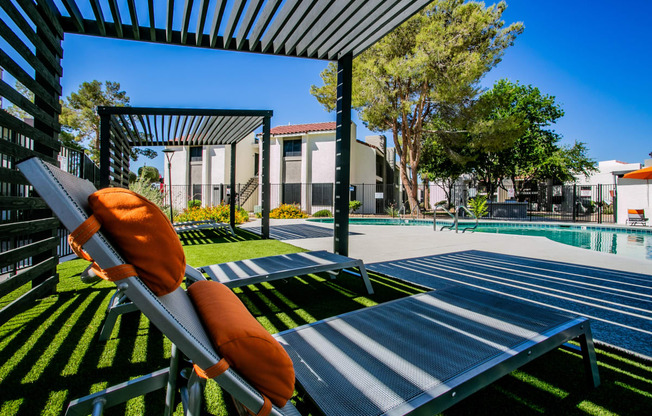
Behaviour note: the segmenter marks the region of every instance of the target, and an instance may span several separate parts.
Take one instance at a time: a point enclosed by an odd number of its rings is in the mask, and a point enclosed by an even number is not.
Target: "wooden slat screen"
[[[0,0],[0,36],[2,40],[0,52],[0,95],[2,102],[0,113],[0,325],[32,304],[34,300],[53,291],[58,280],[56,269],[57,261],[57,231],[59,223],[14,165],[24,158],[36,156],[58,166],[59,147],[58,134],[60,130],[58,119],[61,109],[59,102],[62,90],[60,85],[63,29],[51,10],[47,10],[29,0]],[[29,93],[20,92],[16,83],[22,84]]]

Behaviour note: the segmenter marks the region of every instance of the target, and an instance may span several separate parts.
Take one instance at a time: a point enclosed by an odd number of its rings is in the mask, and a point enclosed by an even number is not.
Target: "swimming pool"
[[[577,247],[635,258],[652,260],[652,228],[623,228],[611,226],[574,224],[570,225],[526,223],[492,222],[482,222],[474,232],[510,234],[545,237],[551,240]],[[432,226],[432,220],[361,218],[350,218],[350,224],[371,225],[417,226]],[[473,226],[475,222],[460,222],[459,227],[460,231],[467,227]],[[333,223],[332,217],[328,219],[311,219],[307,221],[327,223]],[[451,225],[451,221],[437,221],[438,230],[443,225]]]

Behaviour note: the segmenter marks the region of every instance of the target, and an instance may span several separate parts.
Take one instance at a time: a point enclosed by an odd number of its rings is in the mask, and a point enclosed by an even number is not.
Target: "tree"
[[[500,61],[505,49],[510,46],[524,27],[519,22],[505,28],[501,16],[506,7],[504,2],[487,8],[480,3],[457,0],[439,0],[432,3],[359,56],[353,61],[353,105],[358,111],[360,117],[370,130],[380,132],[390,131],[399,160],[400,174],[412,211],[418,207],[417,192],[419,166],[424,138],[424,128],[435,118],[462,105],[477,96],[479,79]],[[328,111],[333,111],[336,103],[336,65],[330,64],[321,74],[324,85],[320,87],[312,86],[311,92]]]
[[[125,91],[120,91],[120,83],[111,81],[101,82],[94,80],[90,82],[83,82],[77,92],[73,92],[62,105],[62,112],[60,116],[60,122],[62,126],[62,132],[59,139],[65,144],[86,149],[91,155],[91,159],[97,163],[99,159],[99,138],[100,118],[97,112],[97,106],[129,106],[130,100]],[[151,159],[156,157],[157,153],[150,149],[132,148],[130,156],[135,161],[140,153]]]
[[[549,128],[565,113],[555,101],[555,97],[542,94],[539,89],[530,85],[525,86],[504,79],[498,81],[491,90],[483,94],[478,101],[478,111],[487,123],[498,127],[497,131],[505,130],[505,136],[515,136],[512,142],[506,140],[502,148],[499,146],[490,151],[481,152],[476,159],[474,171],[481,181],[486,185],[489,196],[493,195],[497,187],[502,185],[504,179],[511,179],[514,186],[515,196],[520,200],[523,191],[532,181],[546,179],[565,181],[569,180],[576,174],[588,174],[596,169],[595,162],[587,157],[587,148],[583,143],[577,142],[571,147],[559,147],[561,136]],[[509,122],[504,125],[494,124],[500,120]]]
[[[7,109],[6,111],[10,114],[20,119],[20,120],[24,120],[29,118],[33,118],[33,116],[15,104],[12,103]],[[16,91],[18,92],[31,102],[34,102],[34,93],[17,80],[15,86]]]
[[[159,182],[161,176],[157,168],[153,166],[143,166],[138,169],[138,177],[141,179],[151,183],[155,182]]]

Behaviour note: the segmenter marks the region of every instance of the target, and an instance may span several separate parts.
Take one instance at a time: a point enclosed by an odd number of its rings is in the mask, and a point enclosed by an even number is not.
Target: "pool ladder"
[[[454,228],[456,233],[458,232],[459,220],[459,213],[460,209],[464,211],[468,214],[475,219],[475,225],[471,227],[463,228],[462,233],[468,230],[475,230],[478,226],[479,222],[477,217],[465,206],[461,205],[457,206],[455,210],[455,214],[451,214],[448,210],[443,207],[443,203],[441,203],[436,205],[433,214],[433,230],[437,231],[436,218],[437,209],[440,208],[446,213],[453,219],[453,225],[444,225],[440,228],[440,232],[445,228],[452,230]]]

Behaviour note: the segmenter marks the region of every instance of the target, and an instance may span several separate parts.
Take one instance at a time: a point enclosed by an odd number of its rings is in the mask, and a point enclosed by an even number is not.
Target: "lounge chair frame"
[[[369,414],[430,414],[448,407],[525,363],[575,338],[579,340],[589,385],[598,386],[599,377],[589,322],[586,318],[573,317],[503,298],[497,299],[483,292],[478,295],[467,289],[457,287],[404,298],[324,320],[280,333],[275,336],[287,350],[294,362],[298,382],[325,413],[329,403],[359,403],[373,395],[373,390],[396,382],[395,360],[406,363],[418,373],[430,371],[440,383],[410,397],[398,396],[399,403]],[[177,389],[177,376],[180,351],[200,368],[209,368],[221,359],[213,348],[185,291],[181,287],[162,297],[155,296],[141,280],[134,276],[116,282],[120,292],[129,298],[173,344],[171,367],[71,402],[67,414],[101,414],[103,408],[122,402],[132,397],[161,388],[167,388],[166,415],[173,407],[172,399]],[[19,164],[19,168],[67,229],[73,230],[88,217],[86,196],[94,191],[93,185],[33,158]],[[461,357],[477,353],[441,336],[452,330],[463,338],[493,345],[494,326],[485,323],[497,322],[510,328],[505,334],[513,333],[513,340],[499,345],[498,352],[475,358],[464,371],[444,377],[437,377],[436,369],[415,367],[407,350],[416,350],[423,356],[432,358],[458,351]],[[329,372],[346,381],[356,381],[361,370],[341,365],[344,360],[354,364],[370,357],[377,367],[389,369],[389,378],[374,378],[369,390],[347,388],[341,396],[331,391],[328,384]],[[234,371],[230,369],[214,378],[219,385],[247,408],[257,413],[263,405],[263,397]],[[83,247],[103,269],[125,263],[99,231]],[[181,391],[186,415],[197,415],[201,407],[202,381],[193,370]],[[319,332],[341,327],[355,329],[356,324],[362,332],[356,337],[340,337],[324,338]],[[466,332],[456,326],[455,322],[477,322],[484,326],[484,333]],[[421,347],[417,344],[399,344],[416,334],[424,334],[434,341]],[[298,411],[289,402],[283,409],[273,408],[271,415],[296,415]],[[403,311],[417,318],[415,323],[400,319],[398,313]],[[391,331],[391,336],[374,338],[371,331]],[[323,355],[318,348],[331,347],[332,354]],[[543,331],[535,332],[527,328],[549,325]],[[437,351],[431,351],[432,345],[444,342]],[[326,394],[312,394],[326,387]],[[345,346],[350,340],[355,344],[353,348]],[[353,351],[366,348],[362,355]]]
[[[646,226],[647,224],[648,218],[646,218],[643,209],[628,209],[628,217],[626,223],[630,225],[641,225]]]
[[[202,220],[198,221],[194,221],[178,222],[173,223],[174,230],[177,234],[181,234],[187,232],[197,231],[210,229],[219,230],[226,230],[233,236],[235,235],[234,231],[230,224],[228,224],[212,220]]]

